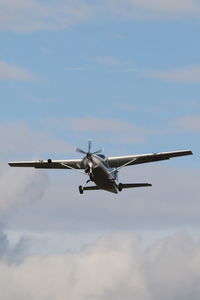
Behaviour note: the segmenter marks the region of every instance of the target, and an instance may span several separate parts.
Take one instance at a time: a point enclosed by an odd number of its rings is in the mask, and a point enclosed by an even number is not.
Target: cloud
[[[42,30],[51,30],[67,28],[71,25],[83,22],[90,19],[93,15],[95,9],[94,5],[90,5],[86,2],[77,0],[71,1],[72,0],[60,1],[45,1],[31,0],[28,1],[24,0],[0,0],[0,29],[2,30],[18,32],[28,32]]]
[[[87,247],[79,253],[67,253],[60,255],[42,256],[44,257],[35,256],[27,258],[19,264],[9,264],[4,261],[0,260],[0,283],[1,295],[4,300],[18,299],[23,300],[27,299],[27,294],[30,300],[38,299],[59,300],[63,299],[78,300],[89,299],[100,300],[122,299],[131,300],[135,298],[139,300],[182,299],[190,299],[197,300],[199,296],[200,290],[198,283],[200,275],[200,260],[199,256],[200,246],[200,242],[194,240],[186,234],[181,233],[161,240],[150,247],[143,249],[139,240],[134,234],[124,233],[115,233],[103,237],[94,244]]]
[[[18,263],[22,262],[26,254],[26,252],[29,246],[28,243],[28,239],[27,239],[23,237],[19,239],[16,243],[12,245],[9,240],[7,236],[4,232],[0,232],[0,261],[3,261],[7,263]]]
[[[200,115],[195,115],[193,116],[188,116],[182,117],[178,119],[174,122],[176,126],[180,129],[184,131],[197,133],[200,132]]]
[[[127,112],[131,113],[129,112],[152,113],[165,113],[167,109],[160,106],[148,106],[142,107],[128,103],[124,102],[115,102],[114,104],[113,102],[113,107],[121,112],[122,111]]]
[[[112,56],[97,56],[96,58],[96,62],[98,62],[100,64],[111,66],[121,66],[122,64],[119,60]]]
[[[169,167],[170,162],[162,162],[124,168],[119,173],[119,182],[125,183],[138,182],[147,182],[152,183],[152,187],[135,189],[124,190],[117,195],[102,191],[97,192],[89,191],[84,193],[84,195],[80,195],[78,191],[78,186],[85,183],[88,178],[75,172],[67,171],[55,174],[43,197],[43,201],[34,204],[35,210],[28,207],[20,208],[24,218],[22,220],[19,215],[14,215],[9,220],[9,228],[14,229],[24,229],[25,225],[27,230],[34,231],[42,230],[43,231],[66,232],[75,234],[81,232],[109,232],[115,230],[159,230],[185,228],[198,228],[200,224],[199,214],[200,204],[198,196],[200,192],[199,181],[200,174],[199,170],[184,168],[185,164],[195,161],[195,156],[180,158],[172,160],[183,164],[181,168]],[[37,217],[37,223],[34,221]],[[39,215],[36,213],[40,211]]]
[[[66,142],[55,138],[52,134],[47,131],[37,131],[30,128],[27,123],[21,122],[15,122],[11,123],[0,123],[0,136],[1,142],[0,153],[6,154],[11,153],[26,153],[28,152],[33,154],[44,153],[65,153],[74,150],[73,146]]]
[[[77,72],[81,72],[86,70],[86,68],[84,67],[71,67],[67,68],[67,70]]]
[[[113,56],[97,56],[95,59],[95,60],[98,64],[103,65],[109,67],[118,72],[138,72],[138,69],[134,66],[133,62],[129,61],[121,61],[117,58]]]
[[[33,168],[32,170],[22,169],[12,169],[7,166],[8,168],[1,166],[0,171],[0,189],[1,193],[0,210],[0,214],[1,216],[8,213],[14,209],[26,203],[41,199],[47,186],[48,181],[46,173],[42,172],[36,172]]]
[[[19,32],[28,32],[46,30],[58,30],[67,28],[72,25],[95,21],[100,22],[106,22],[112,18],[116,19],[119,23],[119,20],[156,20],[184,18],[199,18],[200,14],[200,5],[199,1],[191,0],[163,0],[162,2],[159,0],[104,0],[100,2],[96,0],[92,2],[85,0],[68,0],[50,1],[28,0],[30,1],[22,0],[0,0],[0,30]]]
[[[128,122],[117,119],[103,119],[96,117],[86,117],[81,119],[68,119],[67,121],[72,130],[76,131],[80,133],[85,133],[90,134],[101,135],[104,140],[108,141],[118,141],[130,143],[142,143],[151,132],[147,129],[140,127]]]
[[[0,215],[1,219],[0,230],[0,260],[5,261],[9,263],[18,263],[25,257],[28,245],[28,241],[25,237],[21,237],[15,244],[11,244],[7,236],[3,231],[3,227],[4,223],[8,216],[18,209],[26,204],[36,201],[38,201],[42,198],[47,187],[48,182],[48,178],[45,172],[36,172],[35,170],[19,169],[12,169],[8,167],[3,166],[3,164],[0,164]]]
[[[115,15],[123,19],[130,20],[135,19],[160,20],[165,19],[195,17],[200,17],[200,5],[199,1],[191,0],[161,0],[163,1],[157,0],[110,0],[106,1],[108,9],[110,9],[113,15]]]
[[[158,79],[164,81],[169,81],[183,83],[199,83],[200,81],[200,66],[190,66],[192,67],[179,68],[175,69],[163,70],[147,70],[143,72],[144,76],[155,79]]]
[[[12,64],[10,64],[4,61],[0,61],[0,80],[9,80],[26,81],[32,81],[36,79],[36,78],[33,74],[26,70],[22,68]]]
[[[187,100],[182,99],[181,100],[177,100],[175,103],[179,108],[184,109],[190,110],[193,109],[196,111],[199,107],[199,101],[196,99],[185,99]]]

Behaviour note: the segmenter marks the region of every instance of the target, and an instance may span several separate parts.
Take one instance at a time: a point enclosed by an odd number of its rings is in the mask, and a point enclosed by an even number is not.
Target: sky
[[[178,300],[199,298],[200,262],[200,217],[199,187],[200,169],[199,157],[200,111],[200,44],[199,40],[200,20],[200,0],[56,0],[0,0],[0,106],[0,288],[4,300],[20,299],[63,300],[81,300],[92,299],[97,300],[128,299],[148,300],[169,299]],[[79,194],[78,186],[85,183],[86,177],[73,171],[55,170],[14,169],[8,166],[8,161],[20,160],[80,158],[80,154],[75,152],[76,146],[86,150],[88,139],[93,139],[92,150],[102,148],[107,156],[122,155],[191,149],[194,155],[157,163],[124,168],[120,171],[119,178],[121,182],[151,182],[152,188],[125,190],[117,195],[102,191]]]

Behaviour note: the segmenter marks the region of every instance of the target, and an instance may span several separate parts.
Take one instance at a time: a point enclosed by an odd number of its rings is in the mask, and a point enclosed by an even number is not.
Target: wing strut
[[[110,171],[109,175],[110,174],[111,174],[115,172],[116,171],[117,171],[122,168],[126,166],[127,166],[133,162],[137,160],[137,158],[133,158],[133,159],[119,167],[114,169],[115,170]]]
[[[87,176],[87,174],[83,171],[76,169],[64,163],[61,163],[59,164],[65,167],[73,170],[83,174]]]

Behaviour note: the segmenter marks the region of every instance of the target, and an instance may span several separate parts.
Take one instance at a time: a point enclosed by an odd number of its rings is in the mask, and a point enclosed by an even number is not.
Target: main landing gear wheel
[[[118,187],[119,192],[121,192],[123,188],[123,184],[121,182],[120,184],[119,182]]]
[[[83,188],[80,184],[79,189],[80,194],[83,194]]]

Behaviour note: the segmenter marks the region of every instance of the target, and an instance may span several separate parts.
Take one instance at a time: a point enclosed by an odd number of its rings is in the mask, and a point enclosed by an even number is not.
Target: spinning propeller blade
[[[92,140],[89,140],[88,143],[88,153],[91,153]]]
[[[104,150],[100,149],[96,151],[91,154],[98,154],[102,152]]]
[[[87,154],[85,151],[79,148],[76,148],[76,152],[82,153],[83,154]]]
[[[91,155],[96,154],[98,154],[102,152],[104,150],[100,149],[94,152],[91,152],[92,142],[92,140],[89,140],[88,143],[88,150],[87,152],[79,148],[76,148],[76,152],[78,152],[84,154],[89,157],[91,157]]]

